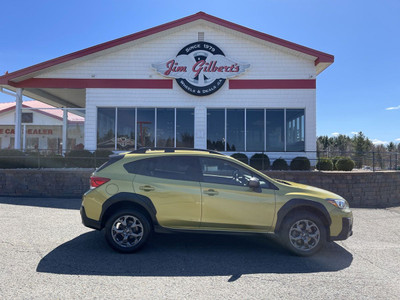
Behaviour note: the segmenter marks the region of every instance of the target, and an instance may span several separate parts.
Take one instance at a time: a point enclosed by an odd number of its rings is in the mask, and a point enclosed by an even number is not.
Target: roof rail
[[[143,147],[136,150],[130,152],[130,154],[134,154],[145,153],[148,151],[164,151],[165,153],[170,152],[175,152],[176,150],[191,151],[196,151],[207,152],[211,154],[215,154],[224,155],[221,153],[213,150],[199,149],[194,148],[176,147],[177,148],[169,147]]]

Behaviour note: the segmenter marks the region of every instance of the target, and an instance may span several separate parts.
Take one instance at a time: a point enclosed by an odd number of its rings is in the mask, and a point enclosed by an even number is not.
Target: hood
[[[278,184],[279,182],[279,187],[282,191],[288,195],[298,195],[315,197],[325,199],[342,199],[344,198],[332,192],[323,189],[308,185],[297,183],[279,179],[274,179]]]

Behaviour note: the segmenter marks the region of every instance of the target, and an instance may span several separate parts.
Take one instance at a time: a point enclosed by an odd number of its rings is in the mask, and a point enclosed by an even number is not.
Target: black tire
[[[113,249],[122,253],[131,253],[141,249],[147,241],[151,232],[151,226],[147,217],[142,213],[138,211],[130,209],[126,209],[117,212],[110,217],[108,219],[105,225],[105,236],[108,243]]]
[[[325,246],[327,239],[327,231],[321,219],[321,218],[310,212],[305,211],[301,211],[297,213],[292,213],[284,219],[279,235],[281,241],[286,248],[294,254],[300,256],[310,256],[316,253]]]

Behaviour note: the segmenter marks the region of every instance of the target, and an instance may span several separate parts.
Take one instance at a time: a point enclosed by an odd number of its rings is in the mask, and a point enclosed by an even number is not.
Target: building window
[[[208,109],[207,112],[207,149],[221,151],[225,151],[225,109]]]
[[[245,133],[244,124],[244,109],[227,109],[226,133],[226,151],[245,151],[244,138],[244,131]]]
[[[286,112],[286,151],[305,151],[305,142],[304,119],[304,109],[287,109]]]
[[[246,151],[256,152],[260,152],[264,151],[264,143],[265,139],[264,128],[264,109],[247,109],[246,112]]]
[[[39,138],[37,137],[27,137],[26,140],[26,150],[38,150],[39,148]]]
[[[21,123],[33,123],[33,113],[22,112],[21,115]]]
[[[157,138],[156,142],[158,147],[174,147],[174,127],[175,119],[174,115],[175,113],[173,108],[157,108]]]
[[[194,109],[190,108],[177,108],[176,111],[176,147],[185,147],[194,148]]]
[[[115,108],[98,108],[97,123],[97,149],[104,149],[115,150]]]
[[[267,109],[266,112],[266,151],[274,152],[281,151],[285,151],[284,144],[284,109],[277,109],[271,110]]]
[[[212,150],[236,152],[234,151],[261,152],[272,152],[295,151],[301,152],[305,151],[305,130],[304,109],[207,109],[207,149]]]
[[[194,147],[194,108],[117,108],[98,108],[97,145],[97,149],[122,150],[131,150],[138,149],[142,147]]]
[[[141,108],[137,110],[137,149],[144,147],[155,147],[155,108]]]
[[[118,108],[117,111],[117,150],[135,150],[135,109],[129,108]]]

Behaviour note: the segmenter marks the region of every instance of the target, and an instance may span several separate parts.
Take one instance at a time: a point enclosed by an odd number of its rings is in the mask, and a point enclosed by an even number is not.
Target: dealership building
[[[15,148],[22,149],[20,136],[23,132],[22,113],[22,95],[62,109],[65,125],[70,111],[78,110],[84,118],[83,146],[87,150],[106,149],[116,151],[137,149],[141,147],[190,147],[217,150],[229,154],[237,152],[250,154],[263,152],[274,158],[282,157],[289,159],[299,155],[315,156],[316,146],[316,77],[334,61],[334,56],[324,53],[200,12],[193,15],[79,51],[4,75],[0,77],[0,86],[4,92],[15,95]],[[67,139],[67,127],[61,129],[63,139]]]
[[[75,113],[67,112],[65,125],[64,122],[64,110],[57,108],[36,100],[22,102],[21,125],[21,133],[20,138],[22,150],[27,151],[41,150],[46,153],[56,153],[61,154],[63,149],[63,129],[64,125],[66,129],[65,135],[66,145],[66,151],[83,148],[84,138],[84,121],[83,112],[75,111]],[[14,149],[15,143],[15,122],[16,102],[9,102],[7,103],[0,103],[0,149]]]

